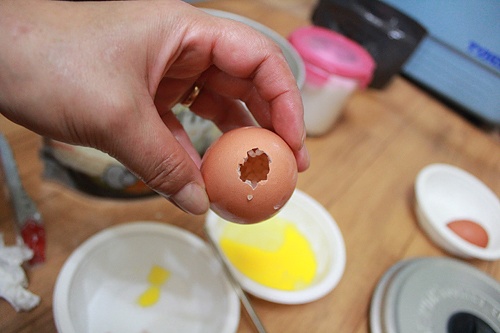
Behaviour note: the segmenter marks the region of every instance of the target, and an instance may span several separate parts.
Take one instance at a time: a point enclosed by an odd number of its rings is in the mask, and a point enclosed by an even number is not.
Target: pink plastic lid
[[[336,75],[359,80],[360,88],[364,88],[371,82],[375,66],[375,62],[370,54],[360,45],[344,36],[326,28],[314,26],[309,26],[300,28],[291,33],[288,39],[303,59],[305,64],[307,79],[317,83],[323,83],[332,75]]]

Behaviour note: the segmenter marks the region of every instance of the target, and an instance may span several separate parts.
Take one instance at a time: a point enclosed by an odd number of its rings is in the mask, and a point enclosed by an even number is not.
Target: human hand
[[[243,24],[211,16],[181,1],[166,1],[77,3],[44,1],[0,1],[0,44],[11,46],[0,51],[0,104],[2,113],[12,120],[45,136],[70,143],[94,147],[106,152],[120,161],[152,188],[186,211],[196,214],[204,213],[209,205],[199,168],[200,158],[192,146],[184,130],[170,110],[189,93],[195,83],[203,88],[191,108],[197,114],[214,121],[223,131],[251,124],[251,118],[238,100],[244,101],[260,125],[275,131],[290,145],[296,157],[299,171],[306,170],[309,160],[303,142],[305,137],[300,94],[293,77],[279,48],[263,36]]]

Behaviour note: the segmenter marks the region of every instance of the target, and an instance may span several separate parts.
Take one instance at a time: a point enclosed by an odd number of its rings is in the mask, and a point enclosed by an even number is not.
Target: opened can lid
[[[315,26],[308,26],[297,29],[290,34],[289,40],[303,59],[305,63],[307,74],[315,75],[318,80],[322,75],[324,80],[331,75],[337,75],[358,80],[361,88],[366,87],[371,81],[376,64],[372,57],[363,47],[352,40],[344,36],[329,29]]]
[[[462,332],[464,325],[474,325],[485,329],[477,332],[500,332],[500,284],[491,277],[473,266],[455,259],[436,257],[410,259],[397,263],[387,271],[381,279],[372,297],[370,313],[370,325],[372,333],[409,333],[422,332],[439,333],[444,332],[455,333]]]

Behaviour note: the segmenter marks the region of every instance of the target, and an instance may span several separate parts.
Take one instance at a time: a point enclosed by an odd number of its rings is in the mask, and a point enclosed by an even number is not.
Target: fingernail
[[[300,172],[304,171],[308,169],[310,165],[310,156],[307,147],[304,145],[302,149],[299,152],[300,160],[303,162],[299,165],[298,166]]]
[[[209,208],[209,202],[208,197],[205,190],[199,185],[195,183],[189,183],[174,195],[170,197],[170,200],[176,204],[180,208],[186,212],[196,215],[200,215],[206,213]]]
[[[301,143],[301,147],[302,149],[305,145],[305,143],[307,135],[305,125],[304,123],[303,131],[302,132]]]

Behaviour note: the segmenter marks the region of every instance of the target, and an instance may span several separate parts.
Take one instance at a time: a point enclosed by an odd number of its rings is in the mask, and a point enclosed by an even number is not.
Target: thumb
[[[127,128],[126,134],[119,139],[114,139],[113,150],[113,155],[151,188],[183,210],[189,213],[199,215],[205,213],[209,207],[209,203],[203,179],[199,169],[188,152],[194,149],[182,127],[170,111],[162,119],[152,104],[146,112],[139,112],[140,121],[125,120],[125,126],[117,132],[123,133],[123,128]],[[190,146],[185,148],[181,143]]]

